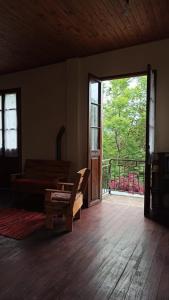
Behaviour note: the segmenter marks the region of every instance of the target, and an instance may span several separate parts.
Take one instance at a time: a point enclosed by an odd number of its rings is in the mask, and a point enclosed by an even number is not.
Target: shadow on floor
[[[11,190],[7,190],[3,189],[5,190],[0,190],[0,206],[1,208],[8,207],[12,207],[21,208],[26,210],[35,211],[44,211],[44,197],[41,195],[35,195],[19,194],[15,194],[10,191]]]

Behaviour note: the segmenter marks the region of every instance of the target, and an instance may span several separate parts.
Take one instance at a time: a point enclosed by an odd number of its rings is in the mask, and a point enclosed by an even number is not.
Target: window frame
[[[2,149],[0,152],[0,157],[3,158],[21,158],[21,100],[20,102],[21,96],[21,89],[19,88],[13,88],[11,89],[4,89],[0,90],[0,96],[2,100]],[[5,123],[5,109],[4,105],[5,101],[5,96],[9,94],[16,94],[16,107],[17,125],[17,145],[16,152],[11,151],[11,155],[8,150],[7,152],[5,149],[5,127],[4,129]]]

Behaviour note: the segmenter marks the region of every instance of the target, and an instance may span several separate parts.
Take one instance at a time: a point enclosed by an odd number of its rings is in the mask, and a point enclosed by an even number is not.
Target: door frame
[[[147,77],[147,90],[148,88],[148,69],[145,70],[137,72],[124,73],[116,75],[108,76],[103,76],[99,77],[90,73],[88,73],[88,97],[87,116],[87,125],[88,129],[87,138],[87,157],[88,167],[89,165],[89,154],[90,146],[89,142],[90,138],[89,133],[89,91],[89,82],[91,78],[98,78],[99,81],[113,80],[123,78],[133,77],[137,77],[146,75]],[[100,187],[102,187],[102,152],[101,155],[100,174]],[[152,70],[153,74],[154,72],[155,80],[155,92],[156,94],[157,75],[157,71],[153,69]],[[147,135],[147,129],[148,131],[147,124],[147,111],[148,107],[147,104],[148,100],[146,98],[146,137]],[[102,131],[102,97],[101,99],[101,133]],[[145,151],[145,166],[148,162],[148,158],[146,154],[146,150]],[[90,204],[89,191],[88,189],[88,203],[87,207],[91,206]],[[145,207],[145,194],[146,192],[144,190],[144,209]],[[155,104],[155,116],[156,114],[156,102]],[[102,150],[102,138],[101,140],[101,152]],[[147,150],[147,137],[146,139],[146,148]],[[97,201],[96,203],[100,202],[101,201]],[[145,167],[145,172],[146,172],[146,168]],[[147,93],[148,95],[148,90]],[[146,179],[146,174],[145,177]],[[90,182],[89,185],[90,187]]]

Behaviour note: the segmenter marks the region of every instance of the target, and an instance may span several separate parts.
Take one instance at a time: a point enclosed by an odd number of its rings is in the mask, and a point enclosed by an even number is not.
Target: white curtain
[[[4,120],[4,124],[5,134],[4,139],[5,137],[5,150],[9,150],[9,151],[18,149],[17,148],[17,122],[16,103],[16,94],[6,94],[5,97],[4,110],[5,108]]]

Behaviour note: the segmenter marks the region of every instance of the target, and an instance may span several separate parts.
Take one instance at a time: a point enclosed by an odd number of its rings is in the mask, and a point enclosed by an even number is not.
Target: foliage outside
[[[113,80],[103,83],[103,96],[104,94],[103,103],[103,159],[113,158],[124,159],[145,160],[145,136],[146,132],[145,128],[146,120],[146,94],[147,76],[138,76],[140,77],[117,79],[119,80]]]

